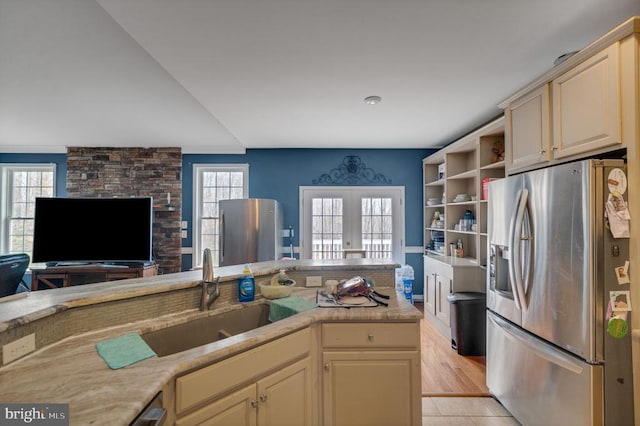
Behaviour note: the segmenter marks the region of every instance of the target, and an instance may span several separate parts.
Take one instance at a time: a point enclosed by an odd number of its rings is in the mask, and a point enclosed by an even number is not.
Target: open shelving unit
[[[442,149],[423,160],[424,194],[424,244],[425,254],[439,256],[450,256],[449,244],[462,241],[464,259],[482,266],[486,265],[487,200],[483,199],[483,180],[488,179],[496,179],[505,177],[505,163],[503,159],[497,159],[493,151],[496,144],[504,142],[504,118],[501,117]],[[468,211],[472,212],[476,225],[471,229],[458,229],[456,226]],[[434,226],[434,216],[436,212],[445,218],[442,227]],[[458,202],[456,198],[458,194],[468,194],[473,199]]]
[[[450,311],[448,295],[455,292],[485,292],[487,248],[487,201],[483,196],[483,180],[503,178],[505,174],[505,161],[495,157],[493,150],[497,143],[504,143],[504,118],[501,117],[438,151],[423,160],[424,236],[424,294],[425,318],[445,336],[450,337]],[[467,211],[472,212],[476,225],[469,229],[455,228]],[[450,256],[449,244],[462,241],[463,257]],[[459,201],[457,194],[467,194],[472,199]],[[437,222],[433,220],[436,212],[445,218]]]

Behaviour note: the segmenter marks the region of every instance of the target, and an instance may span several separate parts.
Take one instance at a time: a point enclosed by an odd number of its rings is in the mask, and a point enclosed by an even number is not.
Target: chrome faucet
[[[215,300],[220,296],[219,283],[219,277],[214,279],[214,275],[212,257],[210,248],[205,248],[203,256],[203,277],[201,285],[202,293],[201,291],[200,310],[204,311],[208,310]],[[211,285],[213,285],[213,289],[209,289]]]

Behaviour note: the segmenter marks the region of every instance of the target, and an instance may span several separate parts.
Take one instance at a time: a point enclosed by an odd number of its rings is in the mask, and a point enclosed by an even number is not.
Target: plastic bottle
[[[254,300],[255,294],[255,283],[253,275],[249,264],[245,264],[243,271],[243,275],[238,282],[238,286],[239,302],[249,302]]]
[[[413,304],[413,287],[412,289],[413,280],[406,278],[404,279],[403,280],[403,286],[404,294],[405,298]]]
[[[406,299],[413,303],[413,288],[414,272],[413,268],[409,265],[403,265],[402,267],[396,269],[396,290],[399,294],[403,294]]]
[[[404,265],[399,268],[395,268],[395,285],[397,293],[404,293],[404,279],[413,279],[413,270],[411,266],[407,265]]]

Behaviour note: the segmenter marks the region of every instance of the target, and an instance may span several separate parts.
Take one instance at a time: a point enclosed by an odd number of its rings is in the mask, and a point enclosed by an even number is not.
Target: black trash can
[[[448,295],[448,300],[451,310],[451,338],[452,348],[457,350],[458,354],[463,355],[470,355],[481,356],[486,355],[486,295],[482,293],[464,292],[452,293]]]

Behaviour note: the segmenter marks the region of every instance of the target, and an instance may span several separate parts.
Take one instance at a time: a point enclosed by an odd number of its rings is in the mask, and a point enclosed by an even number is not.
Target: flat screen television
[[[59,264],[79,264],[94,263],[135,265],[152,263],[152,236],[153,204],[152,197],[133,197],[129,198],[35,198],[35,212],[32,261],[36,263]]]

